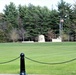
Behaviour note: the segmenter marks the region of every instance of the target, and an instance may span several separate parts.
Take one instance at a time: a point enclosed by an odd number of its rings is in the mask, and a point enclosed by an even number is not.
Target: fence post
[[[26,75],[25,68],[25,59],[24,55],[25,57],[24,53],[21,53],[20,56],[20,75]]]

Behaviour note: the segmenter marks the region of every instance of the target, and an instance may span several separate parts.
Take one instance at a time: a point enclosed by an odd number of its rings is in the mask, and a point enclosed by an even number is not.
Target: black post
[[[24,53],[21,53],[20,56],[20,75],[26,75],[25,68],[25,60],[24,57],[25,59],[24,55],[25,57]]]

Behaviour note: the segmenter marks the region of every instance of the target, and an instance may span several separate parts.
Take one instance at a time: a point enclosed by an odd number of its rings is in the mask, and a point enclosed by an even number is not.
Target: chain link
[[[39,61],[35,60],[25,56],[25,58],[31,61],[42,64],[52,65],[63,64],[75,61],[76,59],[76,58],[74,58],[70,60],[59,62],[54,63],[50,63]],[[13,59],[5,62],[0,62],[0,64],[4,64],[12,62],[20,58],[20,56],[18,57]]]
[[[52,65],[63,64],[71,62],[76,60],[76,58],[74,58],[70,60],[60,62],[52,63],[43,62],[35,60],[25,56],[25,58],[31,61],[42,64]]]
[[[0,64],[4,64],[12,62],[20,58],[21,57],[16,57],[18,58],[15,58],[11,60],[3,62],[0,62]]]

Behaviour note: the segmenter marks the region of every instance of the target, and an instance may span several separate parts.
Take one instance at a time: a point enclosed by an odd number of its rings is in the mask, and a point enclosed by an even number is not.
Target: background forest
[[[76,4],[72,5],[63,1],[64,0],[60,0],[62,1],[58,2],[57,7],[59,9],[53,9],[55,8],[49,9],[46,7],[35,6],[31,4],[27,5],[29,6],[23,5],[25,6],[19,5],[17,8],[13,2],[12,3],[11,1],[9,5],[5,5],[5,7],[2,14],[1,12],[0,15],[0,42],[10,42],[25,41],[36,41],[34,42],[38,41],[38,36],[42,34],[45,36],[45,40],[47,41],[51,41],[53,39],[51,38],[56,38],[60,36],[59,31],[59,24],[61,23],[60,20],[63,19],[62,30],[62,32],[63,36],[62,34],[63,41],[76,41]]]

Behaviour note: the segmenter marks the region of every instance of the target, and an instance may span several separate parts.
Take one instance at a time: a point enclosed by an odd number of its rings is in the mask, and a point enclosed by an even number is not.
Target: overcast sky
[[[53,6],[56,10],[57,3],[61,1],[59,0],[0,0],[0,12],[3,12],[3,9],[6,7],[4,7],[7,3],[7,5],[11,2],[13,2],[17,7],[19,4],[24,5],[28,5],[30,3],[36,6],[39,5],[43,7],[43,6],[47,6],[50,10]],[[75,0],[64,0],[64,1],[72,4],[75,3]]]

